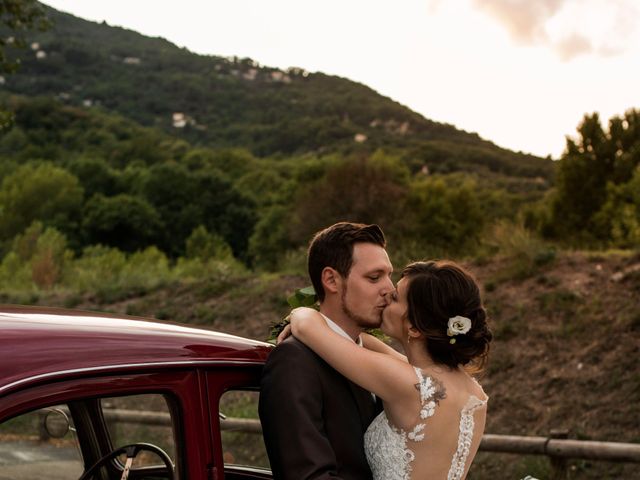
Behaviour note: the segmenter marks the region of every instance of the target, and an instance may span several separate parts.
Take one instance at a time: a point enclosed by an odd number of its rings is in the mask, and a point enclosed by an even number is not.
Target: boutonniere
[[[317,309],[317,296],[313,286],[310,286],[295,290],[293,294],[287,298],[287,302],[291,309],[299,307],[313,307]],[[279,321],[270,324],[270,333],[267,342],[275,344],[278,336],[289,323],[289,317],[288,315]]]

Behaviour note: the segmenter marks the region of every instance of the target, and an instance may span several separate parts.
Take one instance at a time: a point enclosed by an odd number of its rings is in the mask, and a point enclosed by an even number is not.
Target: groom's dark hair
[[[339,222],[316,233],[310,243],[308,251],[308,272],[319,301],[324,301],[325,294],[321,278],[324,267],[330,267],[339,272],[342,277],[347,277],[353,264],[353,246],[357,243],[371,243],[385,248],[386,244],[384,235],[380,227],[374,224],[369,225],[349,222]]]

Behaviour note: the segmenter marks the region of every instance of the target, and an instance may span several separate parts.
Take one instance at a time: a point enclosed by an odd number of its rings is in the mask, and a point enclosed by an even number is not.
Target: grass
[[[504,265],[491,281],[498,283],[514,280],[520,281],[530,277],[539,272],[542,267],[552,264],[556,259],[557,253],[555,248],[542,240],[532,232],[520,224],[502,221],[493,225],[489,232],[485,241],[486,248],[491,252],[491,256],[499,256],[505,260]]]
[[[496,341],[507,341],[517,336],[524,331],[526,331],[527,327],[525,317],[527,310],[524,305],[521,304],[516,306],[516,310],[514,314],[506,318],[496,319],[492,324],[492,328]]]
[[[575,292],[565,289],[559,289],[539,294],[536,298],[538,302],[541,312],[547,314],[559,314],[566,316],[575,313],[577,306],[583,303],[582,298]]]

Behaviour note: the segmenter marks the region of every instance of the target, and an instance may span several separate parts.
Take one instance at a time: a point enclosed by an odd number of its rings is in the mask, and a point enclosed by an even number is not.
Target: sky
[[[128,28],[148,36],[161,37],[198,54],[249,57],[263,65],[284,69],[292,67],[344,77],[366,85],[434,121],[451,124],[512,150],[559,158],[565,148],[567,135],[573,136],[584,114],[598,112],[605,125],[610,117],[640,106],[640,2],[636,0],[198,0],[43,0],[47,5],[86,19]]]

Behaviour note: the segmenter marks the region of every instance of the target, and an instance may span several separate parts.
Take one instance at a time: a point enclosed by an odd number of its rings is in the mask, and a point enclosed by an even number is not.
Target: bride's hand
[[[298,307],[293,309],[290,313],[285,319],[290,322],[285,326],[276,339],[276,344],[279,344],[284,341],[288,337],[293,335],[292,321],[299,322],[301,315],[303,318],[305,314],[305,310],[310,310],[317,315],[317,313],[315,310],[304,307]]]
[[[276,342],[276,344],[280,344],[282,342],[287,338],[292,335],[291,325],[289,322],[283,329],[277,337]]]

